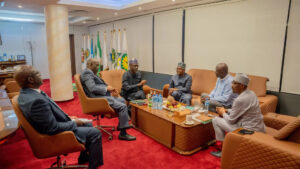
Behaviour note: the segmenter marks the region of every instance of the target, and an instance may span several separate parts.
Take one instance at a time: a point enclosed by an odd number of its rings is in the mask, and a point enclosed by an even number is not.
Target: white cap
[[[246,74],[241,73],[237,73],[235,77],[234,76],[234,81],[238,83],[242,84],[246,86],[248,86],[248,84],[250,80]]]

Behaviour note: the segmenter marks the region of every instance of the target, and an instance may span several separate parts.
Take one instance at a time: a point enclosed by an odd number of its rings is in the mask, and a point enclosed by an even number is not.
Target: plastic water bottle
[[[157,109],[158,101],[157,102],[158,98],[158,97],[155,93],[155,95],[153,95],[153,98],[152,109]]]
[[[206,99],[205,104],[205,111],[204,111],[206,115],[208,114],[209,106],[209,99]]]
[[[159,104],[158,109],[161,110],[162,110],[163,102],[163,98],[161,94],[160,93],[158,99],[159,97]]]

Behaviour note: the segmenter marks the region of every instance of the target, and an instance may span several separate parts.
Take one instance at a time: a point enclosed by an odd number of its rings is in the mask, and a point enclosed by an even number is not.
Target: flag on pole
[[[81,58],[82,66],[83,71],[86,67],[86,35],[83,35],[83,41],[82,56]]]
[[[116,41],[115,34],[115,30],[112,31],[112,35],[111,38],[112,36],[111,45],[112,43],[111,48],[111,54],[112,68],[115,69],[117,68],[117,62],[116,58],[117,60],[116,56],[117,58],[116,53]]]
[[[86,59],[87,61],[90,57],[90,46],[91,48],[90,41],[90,35],[88,35],[87,38],[87,46],[86,55]]]
[[[121,32],[119,28],[118,35],[117,50],[117,69],[121,69]]]
[[[94,58],[94,54],[93,45],[93,35],[91,38],[91,57]]]
[[[126,33],[126,29],[124,29],[123,34],[123,38],[122,49],[121,64],[121,68],[127,71],[128,69],[128,63],[127,48],[127,40]]]
[[[102,51],[100,41],[99,30],[97,33],[97,47],[94,48],[96,49],[94,50],[99,51],[95,54],[96,56],[99,61],[99,66],[100,64],[98,72],[98,74],[101,70],[101,65]]]
[[[106,30],[104,33],[103,49],[103,70],[106,70],[104,69],[108,68],[108,61],[106,47]]]

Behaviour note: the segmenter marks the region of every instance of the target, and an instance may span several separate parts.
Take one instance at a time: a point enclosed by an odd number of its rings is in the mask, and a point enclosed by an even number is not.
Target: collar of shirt
[[[219,78],[220,81],[224,81],[228,79],[229,75],[228,73],[223,79]]]
[[[38,92],[39,93],[41,93],[41,90],[39,89],[32,89]]]

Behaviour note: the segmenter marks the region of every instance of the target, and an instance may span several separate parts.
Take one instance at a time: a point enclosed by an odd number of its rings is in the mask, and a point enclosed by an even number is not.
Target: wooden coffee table
[[[136,104],[130,103],[131,107],[131,117],[132,123],[135,127],[135,128],[159,142],[169,148],[183,155],[190,155],[206,147],[214,142],[215,133],[211,122],[206,124],[194,121],[193,125],[184,125],[185,116],[182,117],[174,116],[173,113],[167,110],[157,110],[152,109],[145,105],[141,106]]]

